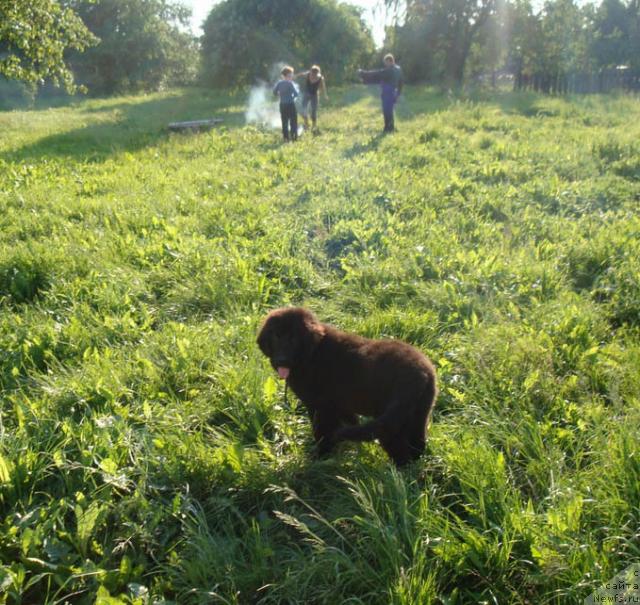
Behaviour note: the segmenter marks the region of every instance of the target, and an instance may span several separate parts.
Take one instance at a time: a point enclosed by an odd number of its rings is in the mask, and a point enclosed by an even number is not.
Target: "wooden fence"
[[[581,94],[604,93],[619,90],[630,92],[640,92],[640,73],[632,72],[628,69],[609,69],[596,72],[580,72],[565,74],[528,74],[518,73],[514,74],[514,90],[530,90],[550,94]]]

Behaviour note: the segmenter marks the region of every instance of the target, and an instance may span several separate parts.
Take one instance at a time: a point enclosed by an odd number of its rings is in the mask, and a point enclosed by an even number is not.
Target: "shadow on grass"
[[[483,102],[496,105],[507,115],[518,115],[535,118],[555,115],[555,112],[544,106],[545,102],[551,99],[563,97],[556,97],[541,95],[543,94],[527,91],[515,91],[503,89],[485,91],[477,96],[478,102]]]
[[[247,91],[222,92],[196,88],[185,88],[169,94],[144,97],[81,100],[71,104],[80,123],[77,128],[45,136],[16,149],[0,152],[0,159],[11,162],[32,161],[67,158],[75,161],[100,162],[122,152],[133,152],[156,144],[169,136],[167,125],[171,122],[221,117],[224,121],[219,128],[226,129],[243,127]],[[445,110],[459,100],[458,96],[439,89],[408,85],[396,108],[399,125],[418,116]],[[380,130],[382,125],[382,118],[379,106],[378,86],[352,85],[331,89],[330,101],[322,105],[329,111],[342,110],[369,98],[372,112],[380,114]],[[498,104],[507,113],[530,115],[539,115],[540,94],[493,92],[470,100]],[[355,143],[344,154],[349,158],[378,149],[383,136],[378,131]],[[328,132],[345,127],[343,123],[325,127]],[[265,142],[273,150],[280,146],[279,140]],[[189,134],[171,136],[194,136]]]
[[[204,119],[219,117],[223,119],[220,129],[239,128],[245,125],[244,113],[248,94],[248,90],[226,91],[215,91],[199,88],[183,88],[173,94],[130,97],[84,99],[76,97],[57,99],[48,104],[41,102],[37,105],[36,110],[72,108],[82,123],[79,127],[42,137],[21,147],[1,152],[0,159],[11,162],[32,161],[67,158],[75,161],[100,162],[122,152],[134,152],[157,143],[169,136],[168,126],[170,122]],[[365,87],[336,88],[332,93],[330,102],[326,103],[327,108],[342,107],[355,103],[371,94]],[[186,132],[175,136],[194,136]],[[274,141],[271,145],[275,149],[279,144]]]
[[[447,109],[458,101],[459,97],[442,90],[430,87],[418,86],[406,86],[395,108],[396,126],[402,132],[406,126],[402,124],[426,114],[433,114]],[[395,135],[383,132],[383,118],[378,86],[370,86],[367,95],[372,98],[371,111],[377,114],[379,130],[375,131],[364,140],[357,141],[343,153],[345,158],[352,158],[372,151],[376,151],[385,137]]]
[[[385,136],[390,136],[385,133],[379,132],[363,142],[358,142],[344,152],[344,157],[350,159],[356,156],[377,150],[381,142]]]
[[[223,121],[221,128],[237,128],[244,125],[244,110],[245,94],[240,92],[216,94],[210,91],[199,89],[184,89],[173,95],[148,98],[133,98],[129,101],[115,100],[90,100],[77,106],[79,119],[86,117],[88,124],[67,131],[46,136],[17,149],[0,153],[0,159],[7,161],[35,161],[43,159],[66,158],[83,161],[100,162],[115,154],[136,151],[159,142],[169,136],[168,124],[172,122],[221,117]],[[172,136],[191,136],[188,134],[178,134]]]
[[[514,91],[510,88],[503,87],[499,88],[476,87],[465,91],[454,91],[435,88],[408,87],[409,91],[414,90],[420,94],[413,95],[409,92],[404,96],[395,111],[402,118],[409,119],[416,116],[445,110],[459,103],[469,102],[480,105],[496,105],[506,114],[514,115],[515,114],[527,117],[538,117],[542,115],[547,115],[548,110],[543,107],[544,103],[550,99],[557,98],[528,91]]]

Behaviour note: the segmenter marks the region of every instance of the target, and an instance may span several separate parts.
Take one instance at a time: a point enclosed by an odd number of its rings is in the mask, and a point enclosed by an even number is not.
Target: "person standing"
[[[283,141],[296,141],[298,136],[297,113],[295,100],[299,95],[298,87],[293,81],[294,72],[293,68],[289,66],[284,66],[281,71],[281,78],[274,87],[273,92],[274,96],[278,96],[280,100],[280,112],[282,124]]]
[[[302,107],[302,111],[305,127],[309,127],[308,117],[310,108],[312,127],[315,130],[317,126],[317,115],[319,100],[319,90],[322,90],[325,100],[329,100],[326,88],[326,82],[318,65],[313,65],[309,70],[295,75],[294,77],[306,77],[303,84]]]
[[[391,53],[384,56],[384,68],[377,70],[366,70],[359,69],[358,73],[364,83],[370,84],[375,83],[381,83],[381,93],[382,109],[384,120],[384,132],[387,133],[395,131],[394,107],[402,91],[403,85],[403,79],[401,67],[396,64],[394,56]]]

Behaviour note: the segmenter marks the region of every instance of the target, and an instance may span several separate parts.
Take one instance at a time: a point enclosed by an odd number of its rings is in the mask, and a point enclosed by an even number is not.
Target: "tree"
[[[516,88],[531,86],[535,89],[545,92],[561,92],[567,89],[571,77],[580,75],[583,85],[590,89],[592,84],[589,78],[593,67],[593,59],[589,51],[592,34],[592,9],[588,6],[580,8],[574,0],[548,0],[539,13],[533,13],[530,2],[526,0],[512,4],[511,40],[509,56],[509,63],[516,75]]]
[[[63,85],[70,93],[75,90],[73,75],[64,60],[64,54],[67,49],[74,49],[79,52],[96,43],[98,39],[88,31],[82,21],[64,1],[54,0],[32,0],[26,1],[0,0],[0,74],[8,78],[36,84],[48,79],[58,86]]]
[[[588,14],[585,10],[581,9],[574,0],[549,0],[544,4],[542,23],[542,42],[544,46],[543,61],[543,70],[548,73],[561,74],[590,69],[591,63],[588,53],[589,34],[591,30]]]
[[[537,59],[544,51],[542,42],[541,21],[540,16],[535,14],[530,0],[516,0],[506,4],[507,17],[506,22],[508,45],[508,55],[506,61],[506,67],[515,73],[516,79],[529,76],[538,71],[539,67]],[[521,82],[517,81],[516,87],[520,86]]]
[[[184,83],[185,79],[194,78],[197,71],[197,51],[195,39],[183,29],[187,27],[190,11],[181,4],[167,0],[69,0],[76,11],[90,30],[100,38],[100,43],[83,54],[75,53],[69,56],[69,61],[78,81],[84,83],[93,94],[106,94],[155,90],[166,84]]]
[[[405,20],[402,25],[397,24],[387,28],[384,48],[394,53],[401,62],[404,76],[408,82],[439,82],[443,80],[445,71],[444,67],[445,63],[444,49],[439,44],[435,29],[436,21],[427,18],[424,14],[419,17],[413,11],[411,20]]]
[[[604,68],[627,67],[632,68],[634,72],[640,72],[640,1],[634,0],[626,3],[622,0],[604,0],[597,9],[594,16],[594,35],[591,50],[595,60],[599,66]]]
[[[438,56],[440,68],[440,77],[450,84],[457,85],[462,83],[466,65],[472,45],[480,29],[495,11],[496,0],[406,0],[404,9],[405,21],[394,38],[400,50],[408,50],[410,54],[415,46],[405,45],[402,39],[404,33],[414,40],[420,31],[425,36],[430,54]],[[387,4],[397,8],[398,0],[387,0]],[[406,57],[398,52],[399,58],[405,61]]]
[[[510,33],[510,17],[509,4],[501,0],[496,0],[496,9],[479,28],[472,45],[465,70],[469,75],[478,76],[491,74],[494,87],[496,83],[495,77],[497,72],[505,67],[507,60],[509,48],[508,40]]]
[[[202,47],[203,80],[212,86],[229,86],[251,83],[257,79],[273,77],[273,64],[287,62],[302,67],[318,62],[324,71],[330,74],[332,81],[342,80],[373,53],[373,41],[357,9],[331,0],[273,0],[266,2],[259,0],[225,0],[214,7],[206,19]]]
[[[630,0],[628,11],[630,27],[629,28],[629,64],[631,68],[635,70],[636,74],[640,73],[640,0]]]

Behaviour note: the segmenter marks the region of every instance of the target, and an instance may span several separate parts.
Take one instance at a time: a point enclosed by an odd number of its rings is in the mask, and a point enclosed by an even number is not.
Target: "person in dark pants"
[[[384,58],[384,69],[366,71],[358,69],[358,73],[365,84],[381,83],[381,93],[382,109],[384,120],[384,132],[386,133],[395,131],[394,108],[403,87],[403,79],[401,67],[396,64],[393,55],[387,54]]]
[[[275,86],[273,90],[274,96],[278,96],[280,100],[280,112],[281,116],[283,137],[285,141],[296,141],[298,133],[297,114],[295,99],[299,96],[298,87],[293,81],[294,72],[293,68],[289,66],[285,66],[281,71],[281,79]]]
[[[318,65],[313,65],[309,70],[295,75],[294,78],[305,77],[303,85],[302,108],[302,112],[305,128],[309,128],[309,106],[310,110],[312,127],[315,130],[317,126],[317,113],[319,101],[319,89],[323,92],[325,99],[328,99],[325,79]]]

